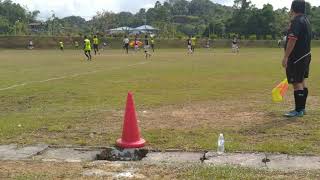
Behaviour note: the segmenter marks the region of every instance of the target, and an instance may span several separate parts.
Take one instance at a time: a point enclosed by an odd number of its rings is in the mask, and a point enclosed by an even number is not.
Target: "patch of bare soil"
[[[265,114],[265,122],[261,124],[253,124],[247,128],[241,129],[238,133],[242,135],[246,135],[256,139],[251,140],[255,142],[264,141],[267,139],[278,138],[283,140],[287,140],[296,141],[307,137],[316,138],[314,132],[318,131],[320,126],[319,119],[319,109],[320,101],[319,97],[313,96],[308,97],[307,108],[307,114],[302,118],[287,118],[283,117],[283,113],[293,108],[294,104],[293,98],[290,92],[285,99],[281,104],[274,104],[270,111]]]
[[[0,179],[11,179],[15,178],[26,179],[64,179],[68,177],[72,177],[77,176],[82,168],[81,164],[73,163],[74,164],[60,163],[48,163],[28,161],[21,161],[17,162],[13,161],[8,161],[6,162],[1,162],[0,165]]]
[[[139,116],[141,121],[141,126],[146,129],[163,128],[180,129],[180,130],[206,127],[211,128],[238,128],[264,122],[265,119],[264,114],[261,110],[257,110],[255,107],[257,102],[246,104],[242,102],[233,102],[227,101],[225,102],[208,102],[202,103],[186,104],[178,106],[168,106],[148,111],[143,112],[139,112]]]
[[[98,162],[78,163],[49,162],[33,161],[21,161],[17,162],[13,161],[5,161],[0,163],[0,179],[174,179],[182,172],[177,170],[172,170],[165,166],[155,165],[150,165],[139,163],[113,163],[105,161]]]
[[[191,103],[180,105],[171,105],[153,109],[137,109],[137,116],[140,127],[144,130],[161,129],[166,129],[187,130],[206,127],[207,128],[223,128],[238,129],[261,124],[268,120],[267,114],[256,107],[259,102],[246,103],[240,102],[233,102],[227,101],[225,102],[203,102]],[[87,114],[83,119],[79,119],[78,123],[72,125],[68,133],[74,134],[72,133],[86,134],[86,136],[97,135],[115,134],[120,135],[122,130],[124,111],[118,111],[112,110],[106,111],[100,110],[102,111],[95,111]]]
[[[143,109],[137,108],[137,115],[140,127],[144,130],[162,129],[189,130],[200,128],[225,129],[229,129],[244,135],[250,135],[263,134],[266,130],[278,127],[286,126],[289,124],[301,122],[290,121],[282,117],[282,113],[288,108],[292,107],[292,98],[288,95],[284,103],[278,104],[271,104],[272,108],[268,111],[263,111],[265,102],[249,99],[241,101],[215,101],[190,103],[179,105],[170,105],[152,109]],[[76,123],[67,125],[60,130],[50,130],[50,128],[44,127],[31,133],[24,134],[16,138],[17,143],[21,142],[34,144],[36,142],[44,142],[52,144],[104,145],[114,141],[121,135],[124,113],[124,111],[97,109],[84,112]],[[320,104],[319,98],[310,96],[308,102],[308,110],[309,115],[304,118],[307,119],[310,117],[314,117],[318,111],[316,109]]]
[[[140,127],[144,130],[161,129],[189,130],[199,128],[226,128],[236,130],[243,128],[262,124],[269,119],[266,113],[261,111],[261,108],[256,108],[260,102],[256,101],[249,103],[245,103],[237,101],[221,101],[217,102],[201,102],[178,105],[171,105],[153,109],[137,109],[137,116]],[[124,113],[124,111],[106,110],[99,109],[90,111],[83,114],[76,123],[70,124],[57,130],[44,127],[33,132],[17,137],[17,142],[27,142],[31,140],[31,145],[35,142],[46,142],[49,140],[49,144],[68,144],[97,145],[106,144],[106,137],[112,139],[119,137],[121,135]]]

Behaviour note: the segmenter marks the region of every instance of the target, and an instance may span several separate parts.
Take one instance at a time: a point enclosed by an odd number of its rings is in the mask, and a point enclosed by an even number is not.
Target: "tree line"
[[[276,9],[270,4],[266,4],[261,8],[255,7],[250,0],[234,0],[234,4],[232,7],[214,3],[209,0],[168,0],[163,3],[159,1],[155,3],[154,7],[147,10],[142,8],[137,13],[125,12],[116,13],[107,11],[98,12],[92,19],[88,20],[78,16],[71,16],[63,18],[59,18],[54,15],[42,22],[36,19],[40,12],[36,11],[31,12],[20,5],[9,0],[0,1],[0,34],[5,35],[28,35],[37,34],[53,36],[74,36],[88,34],[100,34],[104,35],[108,29],[125,26],[135,27],[148,24],[160,29],[159,36],[166,38],[182,38],[191,35],[200,37],[217,38],[229,38],[237,35],[242,38],[251,39],[275,39],[283,36],[288,27],[290,19],[289,14],[289,9],[285,8],[281,9]],[[307,14],[312,24],[314,38],[320,38],[320,8],[307,3]]]

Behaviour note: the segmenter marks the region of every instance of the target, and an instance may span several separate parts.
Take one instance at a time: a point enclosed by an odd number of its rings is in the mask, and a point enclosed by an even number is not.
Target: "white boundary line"
[[[8,87],[2,88],[0,88],[0,91],[3,91],[16,88],[16,87],[20,87],[32,84],[39,83],[43,83],[51,81],[64,79],[68,78],[72,78],[84,75],[92,74],[103,71],[104,70],[93,70],[95,71],[91,71],[83,73],[78,73],[70,75],[62,76],[53,78],[45,79],[46,80],[33,81],[25,82],[20,84],[16,84]],[[145,64],[152,62],[150,61],[146,62],[142,62],[129,65],[125,66],[126,67],[132,67]],[[118,67],[116,68],[111,68],[107,70],[116,70],[124,68],[122,67]]]

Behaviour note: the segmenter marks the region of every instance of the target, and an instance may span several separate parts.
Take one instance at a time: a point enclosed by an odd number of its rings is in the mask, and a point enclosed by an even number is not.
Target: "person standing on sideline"
[[[128,37],[126,35],[123,41],[124,45],[123,47],[126,51],[126,54],[128,54],[129,48],[129,43],[130,41]]]
[[[302,0],[294,0],[292,3],[290,12],[292,17],[291,23],[287,33],[285,48],[285,52],[284,57],[282,61],[282,66],[286,69],[286,73],[287,77],[289,83],[293,85],[294,90],[295,108],[294,110],[283,115],[289,117],[303,117],[305,114],[306,103],[308,95],[308,89],[306,85],[305,79],[309,78],[309,68],[311,60],[311,45],[312,33],[311,26],[310,22],[305,14],[306,2]]]
[[[84,53],[87,58],[88,61],[91,61],[92,60],[91,51],[91,43],[89,39],[88,40],[87,36],[84,36]]]
[[[95,55],[97,55],[97,51],[100,55],[99,50],[99,40],[96,34],[93,39],[93,44]]]

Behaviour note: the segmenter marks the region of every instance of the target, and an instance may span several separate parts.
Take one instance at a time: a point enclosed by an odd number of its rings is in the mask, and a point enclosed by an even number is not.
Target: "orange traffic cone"
[[[128,94],[126,107],[125,114],[124,123],[123,127],[122,138],[117,140],[117,146],[121,148],[140,148],[144,147],[146,141],[140,137],[140,132],[137,121],[135,108],[132,93],[129,92]]]

